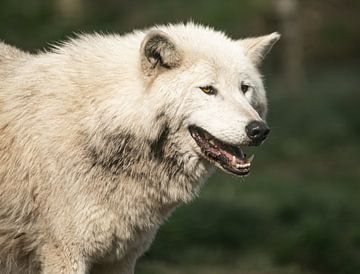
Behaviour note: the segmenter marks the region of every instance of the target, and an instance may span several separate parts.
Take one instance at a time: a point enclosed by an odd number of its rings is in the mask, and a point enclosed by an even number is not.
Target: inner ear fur
[[[151,30],[145,37],[141,45],[142,63],[142,67],[146,75],[151,75],[160,68],[171,69],[180,66],[181,62],[181,54],[173,40],[165,33],[159,30]]]
[[[280,34],[276,32],[270,34],[262,36],[250,38],[248,38],[241,40],[240,41],[241,46],[245,49],[245,53],[256,66],[260,65],[262,61],[269,52],[274,44],[280,39]]]

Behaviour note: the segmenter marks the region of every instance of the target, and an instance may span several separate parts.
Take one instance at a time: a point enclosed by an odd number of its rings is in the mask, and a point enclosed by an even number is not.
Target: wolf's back
[[[28,54],[13,46],[11,46],[0,41],[0,62],[7,61],[19,58],[27,55]]]
[[[12,71],[17,67],[19,61],[26,59],[26,58],[31,56],[30,54],[23,51],[13,46],[11,46],[7,44],[0,41],[0,80],[3,81],[4,77],[6,77]]]

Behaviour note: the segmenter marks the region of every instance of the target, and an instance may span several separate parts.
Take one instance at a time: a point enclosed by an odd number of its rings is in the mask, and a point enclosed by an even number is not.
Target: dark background
[[[262,148],[257,149],[252,174],[243,180],[219,173],[215,174],[205,187],[197,200],[178,209],[161,229],[150,251],[139,262],[136,273],[178,274],[183,273],[246,274],[360,273],[360,168],[359,164],[360,146],[360,0],[272,0],[230,0],[226,1],[204,0],[179,1],[71,0],[0,0],[0,38],[9,43],[33,52],[49,48],[50,44],[70,36],[75,32],[113,32],[122,33],[156,24],[193,20],[225,31],[234,38],[264,34],[277,30],[284,35],[266,60],[262,69],[268,91],[270,110],[268,121],[272,128],[271,135]]]

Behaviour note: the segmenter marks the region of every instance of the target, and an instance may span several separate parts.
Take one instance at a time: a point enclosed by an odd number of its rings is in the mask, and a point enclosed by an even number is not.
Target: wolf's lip
[[[209,161],[214,162],[219,164],[221,168],[230,173],[241,176],[245,175],[249,173],[252,161],[254,157],[252,154],[248,159],[239,146],[226,143],[217,139],[208,132],[200,127],[194,126],[190,126],[189,130],[192,137],[196,142],[200,148],[202,152]]]

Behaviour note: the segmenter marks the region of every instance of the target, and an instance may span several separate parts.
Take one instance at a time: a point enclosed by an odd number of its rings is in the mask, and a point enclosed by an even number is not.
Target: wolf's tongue
[[[235,146],[221,145],[223,146],[219,146],[219,149],[222,154],[231,161],[234,161],[234,157],[239,160],[244,160],[245,158],[245,156],[243,152],[240,147]]]
[[[221,150],[222,154],[230,161],[233,161],[234,157],[237,157],[235,155],[230,153],[230,152],[223,150]]]
[[[225,157],[229,166],[233,166],[235,168],[240,168],[249,167],[255,155],[251,155],[248,159],[243,152],[240,147],[229,147],[228,151],[224,148],[220,148],[219,151],[224,160]]]

